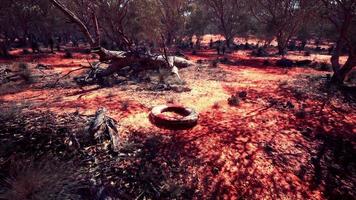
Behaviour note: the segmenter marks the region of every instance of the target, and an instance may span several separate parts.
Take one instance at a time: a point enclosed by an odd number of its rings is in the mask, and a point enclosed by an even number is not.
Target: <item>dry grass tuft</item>
[[[11,120],[17,117],[22,111],[26,106],[27,105],[22,104],[18,104],[14,103],[5,107],[5,106],[0,108],[0,122],[5,122],[9,120]]]
[[[61,162],[50,157],[46,157],[36,162],[34,158],[18,161],[12,161],[10,164],[10,169],[9,176],[1,180],[2,189],[0,192],[0,199],[11,200],[38,200],[61,199],[80,199],[80,196],[76,194],[81,187],[81,183],[77,180],[78,176],[78,171],[72,163],[68,162]]]

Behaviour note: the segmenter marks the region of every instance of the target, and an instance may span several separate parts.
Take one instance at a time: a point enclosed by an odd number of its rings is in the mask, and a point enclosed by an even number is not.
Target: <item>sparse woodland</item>
[[[356,67],[356,0],[95,0],[1,0],[0,5],[0,200],[94,199],[348,199],[356,199]]]

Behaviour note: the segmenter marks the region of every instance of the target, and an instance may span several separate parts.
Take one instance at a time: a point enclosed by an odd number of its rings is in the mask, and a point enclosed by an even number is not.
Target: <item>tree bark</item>
[[[335,49],[331,58],[331,61],[332,67],[334,71],[335,72],[339,71],[341,67],[339,62],[339,58],[342,50],[345,45],[345,41],[346,35],[351,23],[351,18],[350,16],[346,16],[344,21],[343,22],[339,31],[340,31],[338,40],[337,40]]]
[[[284,38],[283,33],[278,33],[276,37],[277,37],[277,42],[278,54],[283,56],[284,55],[286,54],[287,39]]]
[[[332,79],[332,82],[338,84],[342,85],[344,82],[348,74],[356,65],[356,53],[354,52],[350,52],[349,56],[346,62],[343,67],[338,70],[334,72]]]
[[[224,36],[226,37],[226,47],[229,48],[231,47],[231,44],[232,38],[228,38],[228,36]]]
[[[282,44],[279,42],[278,43],[278,54],[283,56],[284,55],[286,54],[286,46]]]
[[[336,46],[332,56],[330,60],[331,62],[334,73],[332,79],[332,83],[338,84],[342,85],[344,82],[348,74],[356,64],[356,49],[354,49],[353,44],[349,41],[347,39],[347,35],[348,31],[351,27],[351,23],[353,19],[352,14],[348,13],[346,13],[341,24],[341,26],[339,26],[339,37],[336,43]],[[346,62],[342,67],[340,64],[340,60],[339,62],[341,52],[345,45],[348,45],[349,56]],[[338,28],[337,24],[335,28]]]

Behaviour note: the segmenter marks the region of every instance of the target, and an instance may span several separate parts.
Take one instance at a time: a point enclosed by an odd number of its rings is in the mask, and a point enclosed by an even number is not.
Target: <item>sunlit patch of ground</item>
[[[115,86],[111,88],[104,88],[93,86],[80,88],[74,84],[70,77],[60,81],[65,83],[70,82],[68,87],[46,87],[42,81],[48,78],[41,79],[21,90],[0,96],[3,107],[13,103],[27,102],[33,110],[48,110],[58,113],[78,112],[87,115],[94,114],[99,107],[107,107],[109,114],[121,124],[120,135],[125,138],[133,132],[151,133],[153,132],[174,138],[177,143],[171,144],[179,146],[174,151],[176,157],[186,169],[185,174],[175,173],[176,179],[184,179],[187,185],[195,189],[193,197],[204,199],[218,197],[222,199],[326,199],[335,184],[339,184],[341,192],[352,190],[355,186],[355,172],[350,172],[351,176],[341,178],[347,183],[334,183],[333,174],[326,174],[323,164],[329,161],[328,155],[338,154],[334,151],[334,138],[348,137],[354,146],[356,115],[354,108],[345,107],[339,102],[326,103],[298,90],[294,81],[305,80],[309,75],[321,78],[330,73],[302,67],[288,69],[272,66],[266,67],[262,66],[263,60],[249,57],[247,52],[242,51],[226,56],[236,64],[220,64],[215,68],[209,65],[199,65],[181,70],[181,74],[191,89],[190,92],[177,93],[172,91],[161,92],[138,90],[136,85]],[[147,118],[151,106],[168,103],[172,102],[194,108],[200,113],[199,124],[191,130],[179,131],[162,130],[152,125]],[[34,63],[40,62],[54,67],[49,73],[65,73],[87,62],[88,56],[79,55],[74,59],[63,59],[58,55],[37,59]],[[196,55],[187,54],[193,61],[203,60],[213,61],[217,57],[214,51],[203,50]],[[227,100],[231,95],[243,91],[247,91],[247,98],[235,107],[228,105]],[[296,113],[300,110],[305,110],[308,114],[303,118],[298,118]],[[291,54],[288,58],[297,59],[306,59],[306,57]],[[315,56],[319,60],[327,60],[328,56]],[[284,107],[289,101],[294,108]],[[335,106],[341,106],[340,111],[335,111]],[[356,170],[352,164],[348,170]],[[39,73],[33,68],[34,73]]]
[[[235,37],[234,40],[234,44],[243,44],[247,43],[252,45],[256,45],[259,44],[260,46],[264,44],[265,41],[261,39],[254,36],[250,36],[246,37]],[[200,43],[203,45],[208,46],[211,40],[214,42],[219,41],[224,41],[225,39],[223,35],[217,34],[204,34],[206,35],[200,37]],[[335,44],[331,42],[324,42],[319,44],[319,47],[324,49],[326,50]],[[315,49],[316,47],[316,40],[309,40],[307,44],[306,45],[307,48],[311,49]],[[270,43],[270,45],[277,46],[278,44],[277,40],[273,39]],[[192,40],[195,44],[197,42],[197,38],[195,35],[192,39]]]
[[[210,42],[211,39],[214,42],[219,40],[223,41],[225,40],[223,35],[215,34],[206,34],[200,38],[201,40],[201,44],[206,45],[208,45]],[[258,43],[258,42],[262,43],[262,40],[259,40],[258,38],[251,36],[247,38],[237,37],[234,38],[234,43],[237,44],[244,44],[247,42],[250,44],[254,44],[254,45]],[[276,40],[273,40],[271,43],[271,45],[275,45],[276,46],[277,44]],[[193,37],[193,41],[194,43],[198,40],[197,39],[196,37]]]

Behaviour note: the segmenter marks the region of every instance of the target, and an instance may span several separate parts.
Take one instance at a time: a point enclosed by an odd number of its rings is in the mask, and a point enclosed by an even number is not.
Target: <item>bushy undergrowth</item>
[[[66,58],[70,59],[74,58],[73,54],[70,50],[66,50],[64,56],[64,58]]]

